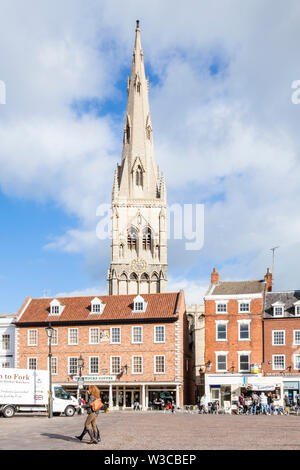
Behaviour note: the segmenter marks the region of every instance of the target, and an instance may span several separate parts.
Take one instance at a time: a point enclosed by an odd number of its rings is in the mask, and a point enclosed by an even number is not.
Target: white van
[[[49,381],[49,372],[45,370],[8,369],[0,369],[0,414],[6,418],[13,417],[16,412],[28,412],[47,411],[48,407]],[[62,413],[69,417],[73,416],[79,404],[77,399],[71,396],[59,385],[56,384],[52,386],[53,410],[53,414],[58,415]]]

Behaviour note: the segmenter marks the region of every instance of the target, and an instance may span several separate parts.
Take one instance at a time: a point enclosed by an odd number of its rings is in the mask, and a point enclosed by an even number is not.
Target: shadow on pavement
[[[52,439],[58,439],[71,442],[75,442],[79,443],[80,442],[75,436],[74,438],[69,436],[61,435],[57,434],[45,433],[40,434],[43,436],[46,436]]]

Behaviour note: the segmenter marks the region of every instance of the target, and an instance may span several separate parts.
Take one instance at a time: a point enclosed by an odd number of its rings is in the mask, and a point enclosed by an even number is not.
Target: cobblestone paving
[[[149,412],[113,412],[109,414],[99,413],[98,424],[101,431],[102,442],[96,445],[87,443],[89,439],[86,434],[83,442],[79,442],[74,436],[81,433],[86,416],[76,416],[69,418],[63,416],[50,419],[43,415],[17,415],[10,419],[0,418],[0,449],[15,450],[15,449],[46,450],[52,449],[63,450],[191,450],[211,449],[276,450],[300,449],[300,416],[255,416],[203,415],[178,412],[174,415],[169,413]]]

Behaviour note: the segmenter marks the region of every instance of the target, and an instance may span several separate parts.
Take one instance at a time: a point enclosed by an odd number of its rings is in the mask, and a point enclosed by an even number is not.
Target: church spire
[[[123,143],[122,160],[115,173],[112,191],[112,226],[111,263],[107,277],[109,294],[137,294],[161,292],[165,292],[167,288],[167,197],[164,176],[160,177],[159,170],[155,163],[151,120],[148,93],[150,84],[146,78],[144,61],[139,24],[137,20],[130,79],[128,77],[127,88],[128,96]]]
[[[154,156],[151,119],[148,94],[149,88],[149,82],[146,77],[145,72],[144,59],[139,25],[139,21],[137,21],[131,71],[131,75],[127,85],[128,97],[124,133],[122,159],[119,186],[120,188],[119,197],[141,198],[152,198],[157,196],[159,183]]]

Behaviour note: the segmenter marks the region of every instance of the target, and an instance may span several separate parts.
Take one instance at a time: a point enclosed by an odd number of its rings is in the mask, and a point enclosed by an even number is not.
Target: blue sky
[[[106,292],[106,272],[110,258],[110,241],[96,239],[97,207],[104,202],[110,202],[114,169],[121,158],[122,138],[127,95],[126,82],[130,72],[136,19],[140,20],[147,75],[150,79],[150,97],[156,161],[165,174],[169,204],[205,204],[205,241],[202,250],[185,251],[185,241],[169,241],[169,290],[185,288],[188,303],[200,302],[208,284],[212,269],[216,266],[223,279],[261,279],[271,264],[271,247],[279,245],[276,255],[275,289],[299,288],[300,239],[299,192],[300,163],[299,158],[300,139],[299,130],[300,107],[291,103],[291,83],[300,78],[300,64],[298,58],[300,7],[297,1],[274,5],[271,1],[245,1],[242,12],[238,0],[203,2],[192,0],[174,9],[172,1],[146,3],[132,0],[125,9],[122,1],[68,0],[62,2],[45,0],[39,4],[32,0],[2,0],[0,20],[0,79],[6,83],[7,105],[0,105],[0,202],[1,216],[0,313],[16,312],[26,296],[85,294]]]

